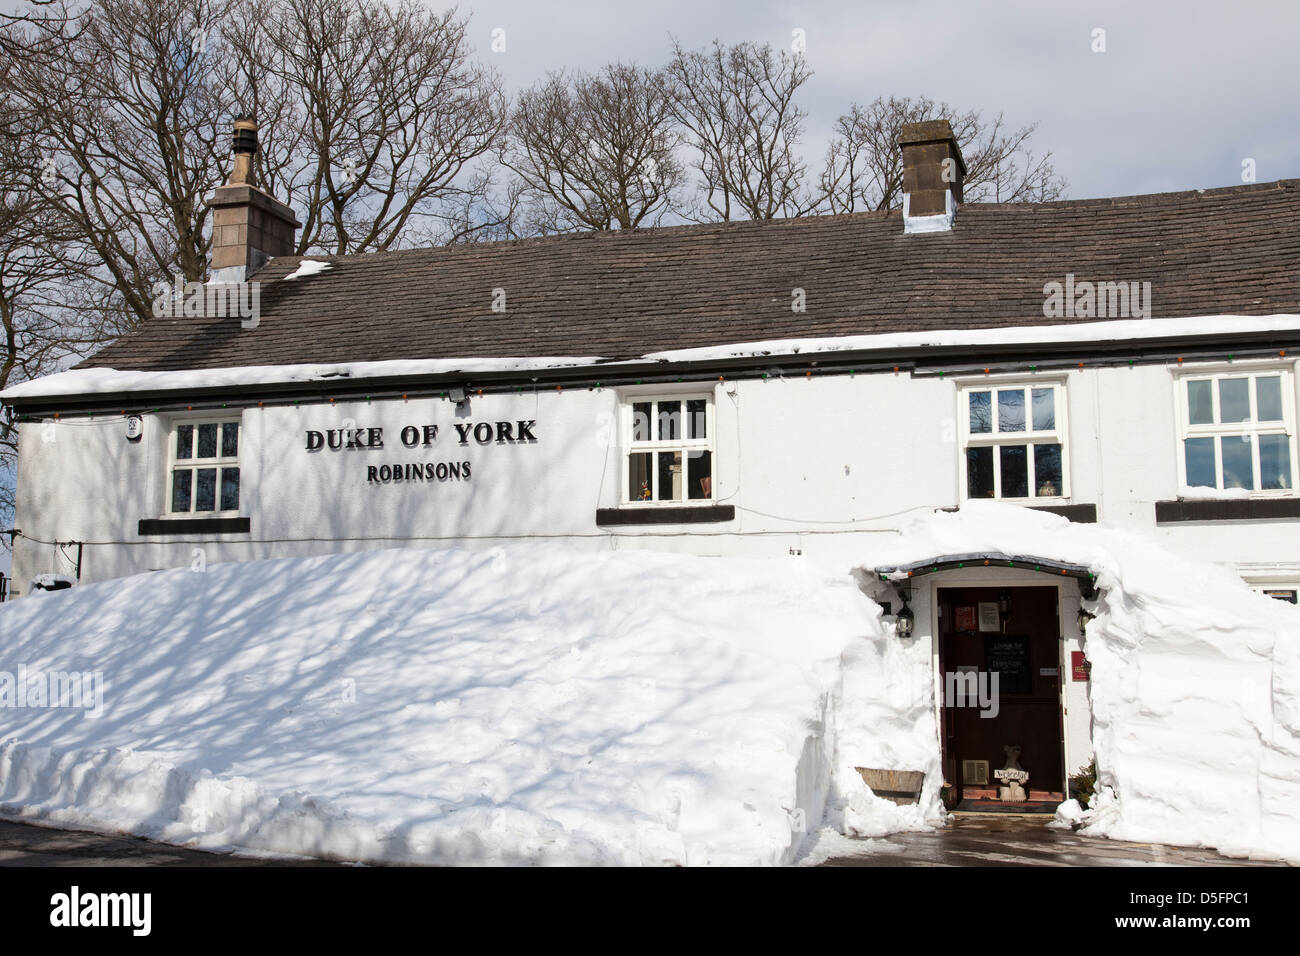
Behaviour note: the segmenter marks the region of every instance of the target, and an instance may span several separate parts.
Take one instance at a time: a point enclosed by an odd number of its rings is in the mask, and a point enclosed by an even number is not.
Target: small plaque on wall
[[[1072,680],[1078,682],[1083,682],[1089,679],[1090,664],[1086,659],[1083,651],[1071,651],[1071,660]]]
[[[1001,624],[997,602],[980,602],[978,606],[978,617],[979,631],[984,633],[999,632],[1001,628]]]

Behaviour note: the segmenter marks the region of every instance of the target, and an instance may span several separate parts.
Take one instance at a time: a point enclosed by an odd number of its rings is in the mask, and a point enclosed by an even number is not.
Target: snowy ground
[[[103,699],[76,707],[13,706],[0,677],[0,806],[25,816],[212,848],[234,846],[362,860],[515,863],[788,863],[821,813],[829,789],[829,709],[845,649],[882,632],[878,610],[845,575],[833,582],[800,562],[709,559],[633,552],[590,554],[544,544],[480,552],[395,551],[166,571],[34,597],[0,608],[0,672],[25,673],[29,693],[40,675],[61,670],[103,674]]]
[[[1232,855],[1300,859],[1300,613],[1252,593],[1226,569],[1187,561],[1137,536],[1005,506],[980,504],[915,521],[895,544],[865,555],[854,575],[822,572],[806,561],[708,558],[643,552],[590,553],[540,543],[476,552],[402,550],[173,570],[38,595],[0,607],[0,812],[51,823],[125,832],[180,844],[374,861],[469,863],[781,864],[824,851],[827,831],[865,839],[924,829],[943,819],[930,641],[899,641],[865,593],[881,588],[869,569],[944,555],[985,551],[1056,558],[1094,569],[1101,592],[1086,641],[1100,792],[1093,809],[1077,820],[1088,834],[1145,842],[1212,846]],[[902,808],[871,795],[854,767],[920,770],[927,774],[920,803]],[[48,684],[78,674],[80,701],[62,694]]]

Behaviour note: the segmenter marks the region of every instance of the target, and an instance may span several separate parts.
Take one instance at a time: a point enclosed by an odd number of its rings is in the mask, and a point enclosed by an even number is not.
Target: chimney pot
[[[290,207],[256,187],[253,180],[253,159],[258,149],[256,121],[250,117],[239,117],[234,122],[232,148],[235,160],[228,181],[216,189],[207,201],[213,212],[213,232],[210,283],[235,283],[244,281],[272,257],[293,254],[296,230],[300,225]]]
[[[234,120],[233,143],[232,147],[234,154],[255,154],[258,149],[258,125],[253,119],[240,117]]]

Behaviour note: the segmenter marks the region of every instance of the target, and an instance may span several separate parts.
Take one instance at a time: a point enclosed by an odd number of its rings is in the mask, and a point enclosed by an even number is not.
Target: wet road
[[[1116,841],[1046,827],[1051,818],[1002,817],[989,814],[958,814],[945,830],[897,834],[880,839],[853,841],[835,834],[820,833],[810,855],[826,866],[892,867],[897,866],[1051,866],[1058,867],[1105,866],[1286,866],[1278,861],[1245,860],[1223,856],[1213,850]]]
[[[43,866],[307,866],[336,865],[325,861],[268,859],[214,853],[177,847],[128,836],[109,836],[80,831],[54,829],[0,820],[0,867]]]
[[[817,834],[804,858],[805,865],[874,867],[913,866],[1251,866],[1286,865],[1275,862],[1228,858],[1210,850],[1114,841],[1046,828],[1047,818],[1029,819],[984,815],[960,816],[945,830],[900,834],[872,840],[852,840],[825,830]],[[135,838],[47,828],[0,820],[0,866],[332,866],[330,861],[249,857],[187,849]]]

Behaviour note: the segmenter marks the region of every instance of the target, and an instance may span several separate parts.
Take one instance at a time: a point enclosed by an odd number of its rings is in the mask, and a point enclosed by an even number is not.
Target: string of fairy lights
[[[208,402],[198,401],[122,407],[117,413],[89,408],[30,413],[16,416],[18,422],[98,425],[116,422],[133,415],[273,407],[295,407],[422,399],[450,399],[454,389],[468,397],[510,394],[514,395],[595,391],[620,387],[688,383],[711,384],[714,378],[699,374],[691,376],[670,374],[571,381],[552,385],[503,383],[478,386],[437,384],[368,392],[360,385],[346,393],[330,394],[324,391],[295,397],[274,393],[274,383],[267,383],[267,394],[260,398]],[[957,363],[944,367],[908,363],[868,362],[857,364],[813,362],[793,368],[769,363],[716,376],[716,383],[747,380],[784,381],[830,377],[888,374],[943,379],[959,376],[1033,374],[1043,371],[1072,371],[1145,365],[1183,366],[1186,361],[1213,362],[1287,358],[1298,346],[1270,347],[1219,352],[1201,350],[1193,354],[1164,353],[1098,357],[1090,359],[1062,358],[1029,362]],[[320,388],[317,381],[305,388]]]

